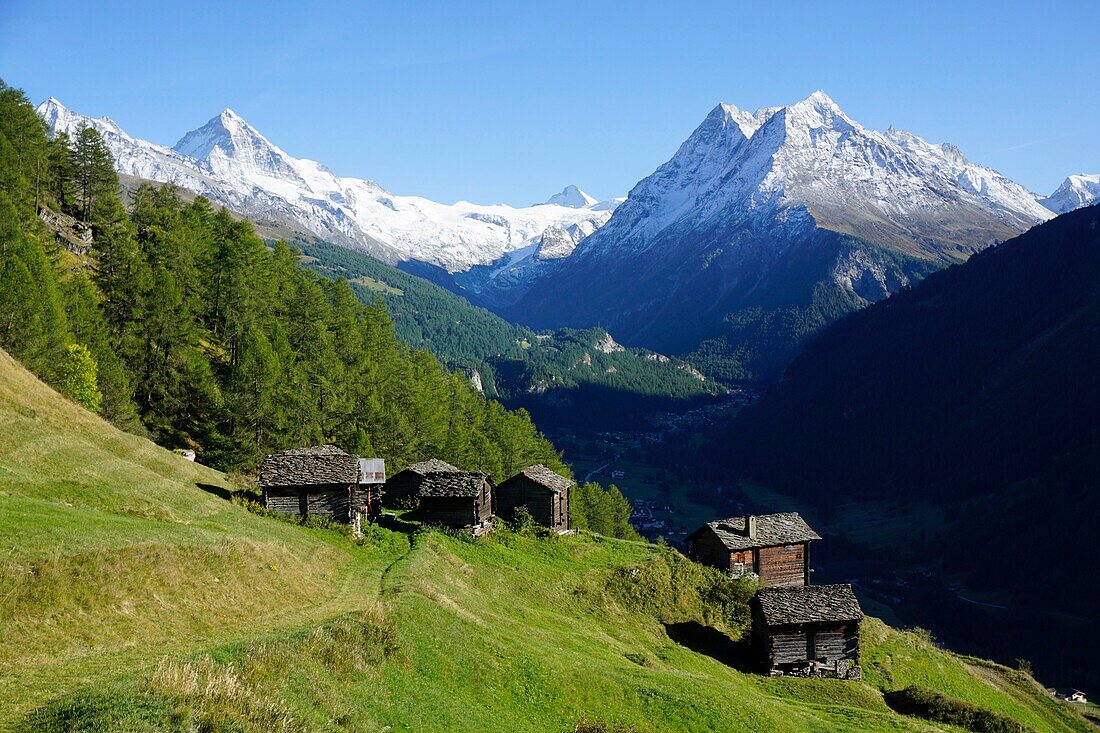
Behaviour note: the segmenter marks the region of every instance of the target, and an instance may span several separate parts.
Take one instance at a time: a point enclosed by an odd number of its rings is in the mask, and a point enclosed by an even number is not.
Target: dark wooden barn
[[[459,469],[444,461],[435,458],[413,464],[388,479],[385,486],[385,506],[389,508],[409,509],[417,506],[417,495],[426,476],[433,473],[459,472]]]
[[[796,512],[764,515],[728,518],[707,523],[687,537],[688,555],[698,562],[720,568],[735,577],[754,573],[765,586],[796,586],[810,584],[809,550],[811,541],[821,539]]]
[[[569,527],[569,490],[575,483],[541,464],[536,464],[525,469],[501,483],[496,490],[496,502],[495,513],[507,519],[512,519],[518,507],[526,507],[535,522],[559,532],[567,531]]]
[[[469,530],[476,536],[492,530],[492,509],[494,488],[491,480],[487,474],[479,472],[446,471],[426,474],[417,494],[419,504],[414,516],[424,523]]]
[[[761,589],[752,600],[753,647],[761,668],[771,674],[838,677],[844,679],[860,679],[860,624],[863,614],[850,584]]]
[[[380,512],[382,488],[385,481],[385,468],[381,459],[360,459],[331,444],[313,447],[289,450],[267,456],[261,465],[259,483],[263,491],[264,506],[271,510],[304,516],[321,516],[356,525],[364,518],[372,518]]]

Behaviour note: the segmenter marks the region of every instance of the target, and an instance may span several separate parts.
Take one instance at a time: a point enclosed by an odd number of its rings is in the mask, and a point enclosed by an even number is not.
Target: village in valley
[[[265,509],[302,518],[319,517],[350,525],[358,535],[368,523],[392,523],[399,514],[403,523],[417,522],[481,537],[494,530],[495,522],[529,521],[557,534],[572,534],[569,519],[569,493],[575,482],[541,464],[529,466],[496,485],[487,473],[462,470],[435,457],[409,466],[388,478],[382,459],[356,457],[331,444],[286,450],[266,457],[260,468],[259,481]],[[754,667],[763,674],[860,679],[860,623],[864,614],[850,584],[813,585],[809,543],[822,539],[797,512],[772,514],[740,516],[706,522],[685,538],[684,549],[691,560],[719,569],[731,578],[754,579],[759,588],[752,600],[751,653]]]

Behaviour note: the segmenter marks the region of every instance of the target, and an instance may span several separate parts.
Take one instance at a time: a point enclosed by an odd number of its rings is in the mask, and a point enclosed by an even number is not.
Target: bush
[[[883,698],[891,708],[900,713],[938,722],[957,726],[979,733],[1031,733],[1033,729],[1010,718],[979,706],[920,687],[909,687],[902,690],[886,693]]]
[[[630,610],[651,616],[664,623],[678,623],[688,621],[714,626],[735,639],[740,637],[749,622],[749,602],[756,588],[755,583],[742,579],[732,579],[715,569],[692,562],[675,550],[665,548],[645,564],[620,567],[612,572],[605,585],[605,592],[617,602]]]

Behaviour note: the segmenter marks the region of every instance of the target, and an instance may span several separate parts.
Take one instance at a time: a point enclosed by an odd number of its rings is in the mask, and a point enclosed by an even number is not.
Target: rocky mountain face
[[[230,109],[182,137],[172,149],[132,137],[109,118],[95,119],[70,111],[52,97],[37,108],[53,132],[74,134],[86,124],[102,133],[122,174],[157,182],[167,182],[207,197],[260,223],[283,223],[303,233],[369,253],[391,263],[418,261],[456,274],[477,265],[514,264],[525,255],[539,251],[542,236],[552,229],[549,239],[561,238],[560,232],[568,232],[571,239],[593,231],[608,220],[618,201],[599,202],[571,185],[545,203],[519,209],[508,205],[443,204],[420,197],[394,195],[373,181],[338,176],[319,162],[291,157]]]
[[[990,169],[968,161],[954,145],[929,143],[908,131],[871,131],[850,118],[822,91],[795,104],[748,112],[724,103],[715,108],[669,161],[635,187],[607,224],[580,242],[571,256],[546,266],[533,286],[505,310],[507,314],[537,327],[603,324],[625,342],[677,354],[689,354],[720,377],[768,379],[776,376],[807,336],[844,313],[883,298],[932,271],[1054,216],[1030,191]]]
[[[1060,214],[1100,202],[1100,174],[1081,174],[1069,176],[1055,192],[1048,197],[1040,199],[1040,203],[1052,211]]]

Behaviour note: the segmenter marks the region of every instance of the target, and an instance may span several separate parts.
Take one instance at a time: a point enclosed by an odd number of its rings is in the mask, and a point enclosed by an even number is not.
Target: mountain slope
[[[1095,205],[1066,214],[929,278],[913,289],[846,318],[823,332],[789,368],[785,379],[755,407],[745,412],[715,444],[716,458],[763,483],[829,508],[852,501],[925,502],[942,510],[946,523],[932,528],[926,542],[898,550],[974,589],[998,592],[1001,604],[1022,609],[1019,633],[1028,636],[1037,617],[1060,610],[1081,615],[1095,624],[1100,606],[1100,573],[1094,564],[1071,559],[1089,554],[1100,514],[1095,475],[1100,466],[1100,392],[1094,375],[1100,367],[1100,211]],[[1090,661],[1098,651],[1094,637],[1079,643],[1050,650],[1046,665],[1080,670],[1079,684],[1098,680]]]
[[[398,338],[415,348],[430,351],[451,368],[475,373],[486,394],[500,399],[510,407],[525,407],[539,421],[566,418],[584,423],[614,420],[614,424],[641,419],[642,415],[676,402],[712,396],[722,391],[715,383],[702,377],[689,363],[646,350],[623,348],[602,329],[540,333],[512,323],[431,282],[402,271],[364,254],[329,243],[299,243],[309,266],[324,276],[346,278],[363,302],[369,304],[381,298],[394,321]]]
[[[987,168],[968,162],[953,145],[932,145],[905,131],[875,132],[850,119],[825,93],[817,92],[797,104],[749,113],[725,104],[716,107],[669,161],[635,187],[607,224],[582,242],[573,253],[506,312],[538,327],[601,323],[630,343],[681,354],[696,350],[723,355],[734,364],[725,376],[774,377],[806,335],[843,313],[880,299],[945,264],[963,259],[988,244],[1014,235],[1052,215],[1029,191]]]
[[[1065,213],[1100,201],[1100,174],[1070,175],[1055,192],[1048,197],[1039,200],[1044,206],[1057,213]]]
[[[888,710],[878,690],[919,683],[1019,720],[1039,731],[1085,731],[1085,723],[1022,674],[952,655],[873,620],[865,622],[867,684],[820,680],[774,680],[741,673],[672,640],[664,625],[703,620],[690,566],[665,548],[588,536],[540,539],[507,533],[474,543],[428,530],[412,536],[377,528],[360,544],[333,530],[309,529],[250,513],[211,492],[225,478],[110,426],[55,394],[0,351],[0,514],[6,545],[0,613],[0,728],[22,731],[376,731],[386,729],[477,731],[567,731],[581,717],[627,723],[648,731],[746,729],[784,731],[937,729]],[[667,574],[672,567],[685,585],[674,595]],[[640,596],[625,584],[636,580],[646,589]]]
[[[368,252],[389,262],[422,261],[455,273],[476,265],[489,265],[531,245],[549,227],[567,228],[582,223],[597,228],[607,220],[616,201],[596,203],[575,187],[568,187],[545,204],[522,208],[499,205],[482,206],[463,201],[449,206],[420,197],[394,195],[373,181],[341,177],[316,161],[294,158],[266,138],[229,108],[201,127],[184,135],[172,149],[131,137],[109,118],[95,119],[70,111],[52,97],[36,109],[54,134],[65,132],[71,135],[88,124],[102,134],[115,158],[118,173],[175,185],[206,197],[263,224],[268,222],[304,228],[317,237]]]

